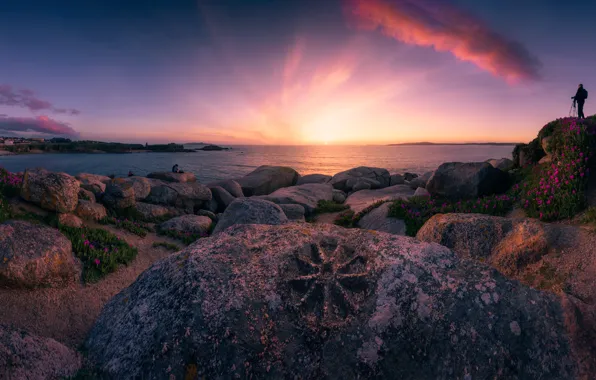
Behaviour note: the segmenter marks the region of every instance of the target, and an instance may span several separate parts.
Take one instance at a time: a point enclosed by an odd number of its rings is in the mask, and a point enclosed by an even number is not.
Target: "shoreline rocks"
[[[253,199],[263,199],[275,203],[279,205],[284,204],[296,204],[304,207],[306,215],[311,215],[317,207],[319,201],[330,201],[334,199],[333,187],[329,184],[323,184],[309,183],[311,184],[306,184],[282,188],[266,196],[253,197]]]
[[[196,176],[192,173],[184,172],[186,173],[162,172],[152,172],[147,175],[147,178],[161,180],[166,182],[179,183],[192,183],[197,181]]]
[[[350,206],[353,211],[357,213],[365,209],[369,206],[380,201],[387,201],[401,199],[408,199],[414,195],[415,191],[408,185],[397,185],[395,186],[387,187],[383,189],[373,190],[364,190],[353,193],[348,196],[345,202],[345,204]]]
[[[293,169],[289,167],[275,166],[269,166],[265,165],[259,167],[252,172],[243,177],[239,178],[235,180],[241,187],[244,195],[248,197],[253,196],[268,195],[283,187],[294,186],[301,176]]]
[[[47,210],[64,213],[68,213],[74,211],[77,205],[80,186],[78,181],[73,177],[64,173],[51,172],[41,168],[29,169],[25,171],[21,191],[21,197],[25,200],[34,203]]]
[[[480,163],[466,163],[452,162],[442,164],[432,175],[428,181],[426,188],[430,194],[455,200],[460,199],[470,199],[502,192],[506,191],[509,185],[509,178],[507,174],[500,170],[495,168],[490,164],[485,162]]]
[[[286,215],[279,205],[269,201],[260,199],[243,198],[234,200],[226,210],[219,218],[217,225],[213,231],[213,235],[217,234],[234,225],[252,224],[278,225],[287,223],[288,219]]]
[[[354,187],[361,189],[365,189],[367,185],[372,189],[384,188],[389,186],[391,182],[391,177],[388,171],[382,168],[366,167],[359,167],[335,174],[329,182],[335,189],[341,190],[348,193],[354,190]]]

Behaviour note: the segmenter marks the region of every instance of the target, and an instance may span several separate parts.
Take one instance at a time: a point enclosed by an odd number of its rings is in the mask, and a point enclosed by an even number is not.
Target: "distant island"
[[[208,145],[201,148],[195,150],[208,151],[218,151],[229,150],[232,148],[226,148],[215,145]]]
[[[8,152],[8,154],[52,153],[123,153],[171,152],[175,153],[180,152],[196,152],[196,149],[185,149],[183,145],[174,143],[150,145],[106,142],[94,141],[73,141],[61,138],[44,141],[43,139],[26,139],[22,138],[16,139],[3,138],[0,142],[0,151]]]
[[[470,143],[444,143],[422,142],[413,142],[411,143],[404,143],[392,144],[388,144],[388,146],[397,146],[420,145],[480,145],[501,146],[514,146],[520,143],[502,143],[492,142]]]

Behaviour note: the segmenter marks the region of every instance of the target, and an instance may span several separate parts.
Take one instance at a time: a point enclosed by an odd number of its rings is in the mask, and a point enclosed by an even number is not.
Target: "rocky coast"
[[[333,175],[314,174],[302,176],[290,167],[262,166],[243,177],[204,184],[193,173],[152,173],[145,177],[112,178],[84,172],[76,176],[34,168],[21,173],[1,172],[0,243],[0,379],[58,379],[77,375],[100,379],[299,378],[303,379],[372,378],[434,379],[590,379],[596,370],[596,257],[595,213],[589,206],[594,200],[591,178],[594,120],[562,119],[541,129],[538,143],[517,147],[513,160],[504,158],[480,162],[449,162],[428,173],[391,173],[384,168],[358,167]]]

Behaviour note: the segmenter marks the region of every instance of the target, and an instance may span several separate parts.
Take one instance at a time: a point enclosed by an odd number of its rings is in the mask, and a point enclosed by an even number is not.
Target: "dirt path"
[[[78,284],[60,289],[38,289],[34,290],[4,289],[0,288],[0,324],[12,325],[26,330],[34,334],[53,338],[74,348],[81,344],[94,323],[106,302],[123,289],[132,284],[139,275],[156,261],[173,254],[164,248],[153,248],[152,243],[158,241],[166,241],[184,247],[181,243],[165,237],[149,234],[144,238],[107,226],[93,225],[108,230],[139,249],[138,256],[127,266],[123,266],[117,271],[105,277],[97,283],[88,285]]]

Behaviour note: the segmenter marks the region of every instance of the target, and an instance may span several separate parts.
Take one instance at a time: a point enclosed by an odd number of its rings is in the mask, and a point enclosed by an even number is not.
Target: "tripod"
[[[570,108],[569,115],[571,117],[576,117],[578,116],[576,102],[574,99]]]

